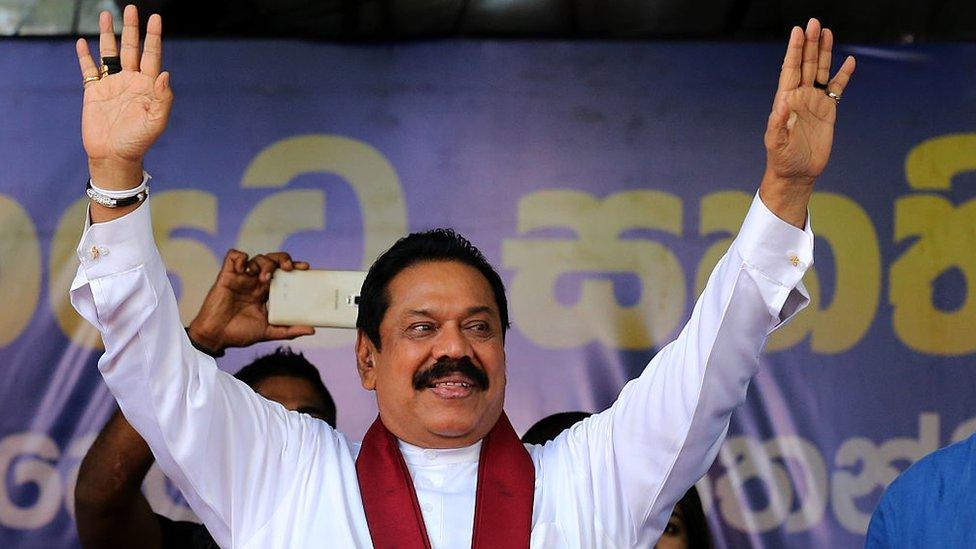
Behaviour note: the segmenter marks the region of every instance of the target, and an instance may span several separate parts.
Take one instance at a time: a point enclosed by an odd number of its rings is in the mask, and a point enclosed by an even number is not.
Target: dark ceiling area
[[[214,0],[200,3],[176,0],[136,0],[141,12],[163,14],[168,36],[288,37],[336,41],[383,41],[443,37],[504,38],[757,40],[781,39],[792,25],[801,25],[811,16],[818,17],[846,41],[897,43],[976,40],[976,0],[861,0],[839,1],[771,0],[319,0]]]
[[[803,25],[809,17],[818,17],[846,42],[889,43],[976,41],[976,0],[466,0],[209,0],[197,3],[186,0],[134,0],[144,19],[152,12],[163,14],[167,36],[291,38],[331,41],[390,41],[448,37],[505,39],[620,40],[782,40],[793,25]],[[118,28],[123,6],[133,0],[0,0],[0,37],[78,36],[97,33],[99,11],[110,10]]]

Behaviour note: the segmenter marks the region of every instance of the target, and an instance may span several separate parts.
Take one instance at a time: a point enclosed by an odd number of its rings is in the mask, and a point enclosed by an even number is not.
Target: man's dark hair
[[[296,353],[287,347],[283,346],[278,348],[272,353],[259,357],[249,364],[240,369],[234,376],[252,388],[267,378],[279,376],[296,378],[307,381],[321,397],[324,405],[324,419],[330,426],[335,427],[337,414],[334,401],[329,391],[325,386],[317,369],[300,352]]]
[[[377,349],[381,349],[380,334],[380,325],[390,303],[388,287],[393,278],[405,269],[423,262],[456,261],[474,268],[484,276],[492,289],[504,333],[510,326],[504,285],[501,278],[479,250],[465,238],[450,229],[441,228],[411,234],[399,240],[373,263],[364,281],[361,292],[356,326],[365,333]]]

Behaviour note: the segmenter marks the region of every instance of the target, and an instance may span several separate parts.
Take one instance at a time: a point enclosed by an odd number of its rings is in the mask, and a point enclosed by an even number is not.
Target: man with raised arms
[[[717,265],[679,337],[656,354],[640,376],[626,385],[610,410],[592,416],[545,445],[522,445],[503,412],[507,305],[501,279],[476,248],[452,231],[441,230],[409,235],[376,260],[362,290],[355,355],[363,387],[375,392],[380,415],[359,444],[327,425],[272,404],[215,367],[213,359],[193,349],[180,323],[175,298],[152,235],[142,158],[165,128],[173,97],[167,72],[161,72],[161,19],[151,16],[140,56],[138,14],[128,6],[119,48],[107,14],[101,18],[100,57],[120,56],[121,72],[102,76],[83,39],[76,46],[85,85],[82,130],[91,176],[89,221],[77,251],[81,264],[71,290],[74,307],[101,331],[106,350],[98,365],[126,417],[146,440],[166,474],[176,482],[220,545],[237,547],[482,547],[649,547],[658,538],[676,502],[708,468],[723,441],[732,411],[742,403],[767,335],[807,303],[799,280],[812,261],[813,236],[806,216],[813,185],[829,159],[838,100],[855,68],[848,57],[832,80],[829,76],[833,36],[815,20],[792,30],[765,137],[767,164],[760,188],[737,238]],[[293,268],[292,260],[283,258],[270,268]]]

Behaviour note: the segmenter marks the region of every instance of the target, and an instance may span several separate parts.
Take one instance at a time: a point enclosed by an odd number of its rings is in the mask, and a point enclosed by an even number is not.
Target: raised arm
[[[814,180],[825,167],[831,146],[836,101],[812,85],[817,74],[826,83],[832,40],[829,30],[821,33],[818,21],[812,19],[805,31],[793,28],[766,136],[768,156],[766,172],[759,191],[735,241],[715,268],[678,339],[661,349],[639,377],[626,385],[611,409],[584,420],[541,449],[532,449],[544,485],[561,483],[561,494],[574,493],[582,508],[593,509],[593,517],[582,517],[580,522],[595,521],[594,531],[611,532],[619,545],[652,546],[664,528],[675,502],[708,470],[724,439],[732,411],[744,401],[747,387],[758,366],[758,359],[768,335],[808,302],[800,280],[812,261],[813,237],[807,218],[807,207]],[[854,67],[850,57],[827,88],[839,97]]]
[[[194,349],[179,321],[176,301],[166,273],[153,241],[146,205],[126,216],[107,223],[91,225],[78,248],[83,261],[72,287],[72,302],[82,315],[100,329],[106,350],[98,366],[127,419],[149,445],[165,473],[174,481],[218,542],[225,546],[242,543],[271,515],[292,485],[300,479],[315,453],[336,461],[340,451],[334,432],[323,422],[292,412],[255,394],[247,385],[218,370],[212,358]],[[84,254],[93,247],[110,251],[95,258]],[[260,280],[270,274],[259,267],[255,275],[235,274]],[[234,270],[234,261],[228,258],[223,271]]]
[[[249,387],[217,369],[213,358],[193,348],[179,319],[175,296],[153,237],[148,203],[127,208],[106,208],[92,202],[89,222],[78,248],[79,268],[70,292],[74,307],[100,331],[106,349],[98,366],[126,418],[148,444],[164,472],[174,481],[221,546],[244,545],[267,520],[305,473],[312,458],[335,459],[341,454],[339,438],[325,423],[287,410],[256,395]],[[148,20],[144,54],[139,55],[138,14],[133,6],[126,7],[120,52],[122,72],[100,78],[84,41],[78,41],[78,57],[86,83],[82,127],[93,183],[107,192],[130,189],[140,183],[143,155],[163,131],[172,101],[167,74],[160,72],[162,22],[157,15]],[[263,269],[293,268],[290,258],[254,263],[227,260],[224,269],[234,270],[230,277],[251,276],[257,280],[251,305],[262,307],[271,275]],[[116,52],[110,21],[103,14],[100,47],[103,57]],[[306,327],[285,333],[308,333]]]
[[[120,412],[116,412],[106,424],[82,461],[75,490],[76,522],[81,543],[86,549],[131,547],[148,548],[160,547],[165,537],[158,520],[141,491],[141,486],[154,460],[149,446]],[[188,330],[192,345],[212,356],[220,355],[228,347],[245,347],[261,341],[287,339],[312,333],[312,327],[280,327],[267,324],[265,303],[268,287],[267,280],[280,263],[286,269],[308,269],[306,262],[292,262],[287,254],[277,253],[250,258],[242,252],[231,250],[226,255],[220,273]]]

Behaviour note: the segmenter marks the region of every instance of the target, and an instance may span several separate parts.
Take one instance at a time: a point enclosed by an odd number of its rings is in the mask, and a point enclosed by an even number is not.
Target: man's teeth
[[[435,383],[435,387],[457,387],[470,388],[471,384],[463,382],[439,382]]]

